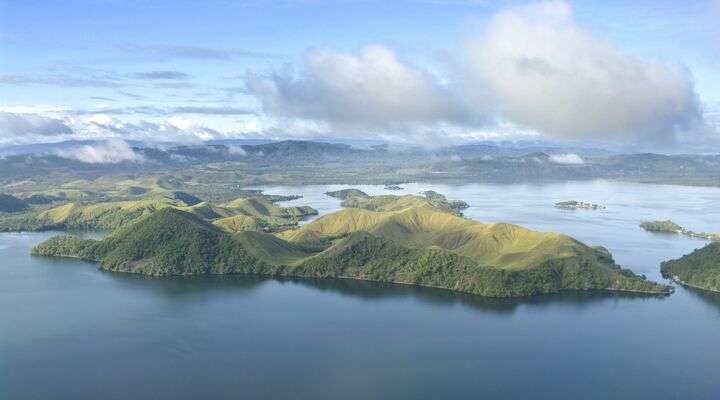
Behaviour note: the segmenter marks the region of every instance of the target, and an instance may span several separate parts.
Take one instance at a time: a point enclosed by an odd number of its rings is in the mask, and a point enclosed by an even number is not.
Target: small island
[[[699,232],[695,232],[687,229],[670,220],[663,221],[642,221],[639,226],[643,229],[650,232],[670,234],[676,234],[696,238],[715,241],[720,241],[720,234],[716,233]]]
[[[579,209],[594,210],[605,209],[605,206],[597,204],[586,202],[572,200],[570,201],[566,201],[555,203],[555,208],[568,209]]]
[[[351,197],[370,197],[366,193],[358,189],[352,188],[344,189],[335,191],[331,191],[324,193],[328,196],[342,200],[345,200]]]
[[[683,285],[699,289],[716,292],[720,292],[720,242],[715,241],[704,247],[696,250],[678,259],[663,262],[661,265],[661,272],[663,277],[671,279]]]
[[[617,265],[608,251],[601,247],[591,247],[560,233],[534,231],[508,223],[483,224],[460,216],[443,196],[433,192],[422,196],[350,196],[343,203],[350,202],[343,210],[324,216],[307,224],[275,232],[266,232],[243,220],[229,228],[218,220],[208,220],[209,215],[187,207],[163,207],[124,225],[102,240],[86,240],[67,235],[54,237],[36,246],[31,252],[38,256],[73,257],[97,262],[99,268],[110,271],[158,276],[175,275],[239,274],[280,276],[357,279],[435,287],[484,296],[499,297],[527,296],[571,290],[623,291],[651,295],[668,295],[672,287],[652,282]],[[221,209],[249,207],[243,200],[224,205]],[[217,206],[207,203],[198,203],[209,210],[215,210]],[[239,213],[225,218],[243,218]]]
[[[401,187],[401,186],[393,184],[392,184],[384,186],[386,187],[383,188],[386,190],[400,191],[405,189]]]

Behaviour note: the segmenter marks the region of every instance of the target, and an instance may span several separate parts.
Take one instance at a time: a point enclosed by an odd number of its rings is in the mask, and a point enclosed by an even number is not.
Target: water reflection
[[[642,294],[623,292],[585,291],[568,291],[552,294],[511,298],[496,298],[486,297],[436,288],[402,284],[348,279],[317,278],[272,277],[249,275],[230,275],[175,277],[150,277],[139,275],[102,271],[100,272],[126,287],[151,291],[158,295],[174,299],[184,299],[194,297],[205,297],[223,293],[248,294],[270,284],[289,285],[296,285],[324,292],[330,292],[369,302],[405,298],[415,300],[434,307],[451,307],[459,305],[486,312],[490,312],[498,314],[511,313],[521,306],[544,308],[560,305],[575,308],[583,308],[595,303],[632,300],[639,301],[663,301],[668,296],[650,296]]]
[[[691,297],[699,300],[707,304],[720,309],[720,293],[713,292],[687,287],[689,288],[683,288],[684,291],[690,294]]]

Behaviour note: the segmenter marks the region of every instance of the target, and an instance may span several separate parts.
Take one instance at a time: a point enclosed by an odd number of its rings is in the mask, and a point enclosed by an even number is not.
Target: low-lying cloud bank
[[[552,162],[557,164],[580,165],[584,164],[583,158],[576,154],[572,153],[567,153],[565,154],[555,154],[550,156],[549,159]]]
[[[132,162],[141,162],[145,161],[144,157],[140,154],[135,152],[124,140],[118,139],[109,139],[105,141],[97,144],[83,145],[75,148],[58,150],[56,152],[57,155],[64,158],[73,159],[87,163],[109,163]]]
[[[59,119],[47,117],[35,114],[25,113],[16,113],[0,111],[0,145],[9,142],[13,138],[18,137],[35,141],[52,136],[67,135],[74,133],[72,128],[63,121]]]

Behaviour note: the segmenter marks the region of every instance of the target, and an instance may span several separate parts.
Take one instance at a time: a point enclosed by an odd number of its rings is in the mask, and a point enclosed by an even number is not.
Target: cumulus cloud
[[[479,86],[489,89],[499,103],[502,115],[510,120],[541,131],[549,136],[563,138],[625,139],[651,138],[657,141],[671,141],[676,133],[690,128],[701,120],[700,109],[691,78],[687,72],[677,67],[635,57],[601,40],[580,28],[574,21],[570,7],[565,2],[555,1],[516,8],[501,12],[492,17],[483,35],[469,46],[471,77]]]
[[[572,153],[566,153],[564,154],[555,154],[550,156],[549,159],[552,162],[557,164],[578,165],[584,164],[583,158],[576,154]]]
[[[34,114],[15,113],[0,111],[0,143],[6,143],[25,142],[37,140],[39,137],[58,136],[72,133],[72,129],[62,120]]]
[[[291,117],[324,123],[336,128],[367,129],[395,127],[411,124],[467,123],[473,118],[468,109],[450,90],[431,74],[399,59],[394,52],[385,47],[375,45],[363,48],[358,55],[315,50],[306,53],[302,71],[298,74],[288,70],[273,73],[266,77],[250,76],[246,82],[248,92],[257,96],[267,114],[283,117]]]
[[[79,147],[68,149],[57,150],[56,154],[62,157],[81,161],[87,163],[109,163],[132,162],[143,162],[144,158],[133,150],[124,140],[118,139],[109,139],[101,143],[85,145]]]

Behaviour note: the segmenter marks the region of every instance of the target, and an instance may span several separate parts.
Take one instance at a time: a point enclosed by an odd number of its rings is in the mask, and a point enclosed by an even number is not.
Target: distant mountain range
[[[716,186],[720,184],[720,155],[619,154],[595,149],[574,149],[572,153],[567,148],[514,146],[506,147],[487,144],[470,144],[433,149],[413,147],[394,148],[380,145],[361,148],[342,143],[290,140],[251,144],[228,141],[223,143],[150,147],[135,143],[126,150],[125,158],[114,157],[112,164],[83,156],[94,146],[100,146],[97,151],[111,152],[115,149],[102,149],[102,142],[67,142],[51,145],[35,145],[11,150],[32,150],[33,154],[12,154],[0,158],[0,181],[26,179],[38,176],[95,177],[110,173],[154,172],[159,173],[179,173],[191,167],[206,174],[215,174],[220,169],[237,173],[255,183],[397,183],[410,181],[521,182],[577,180],[598,178],[636,181]]]

